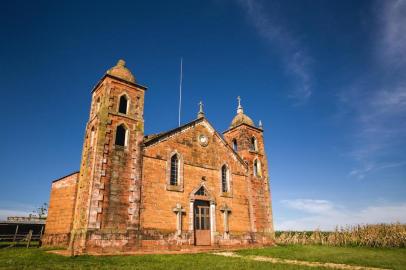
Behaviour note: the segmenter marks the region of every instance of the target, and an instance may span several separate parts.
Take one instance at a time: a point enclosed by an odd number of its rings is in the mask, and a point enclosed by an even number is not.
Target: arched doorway
[[[192,217],[190,226],[193,230],[194,234],[194,241],[195,245],[210,245],[214,242],[215,222],[215,204],[214,199],[209,193],[203,182],[199,187],[192,191],[190,198],[191,206],[190,204]]]
[[[195,241],[195,245],[210,245],[211,243],[211,232],[210,227],[211,223],[210,216],[210,205],[209,201],[199,200],[195,200],[194,205],[194,225]]]

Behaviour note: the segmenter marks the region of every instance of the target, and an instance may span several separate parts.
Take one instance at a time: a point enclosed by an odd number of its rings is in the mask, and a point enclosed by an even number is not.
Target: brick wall
[[[46,246],[67,246],[69,242],[69,237],[72,226],[76,195],[78,176],[78,171],[72,174],[57,180],[52,183],[51,190],[48,213],[45,230],[43,238],[43,244]]]
[[[139,221],[139,186],[141,175],[141,148],[143,137],[143,120],[144,90],[137,85],[121,81],[116,78],[105,76],[96,87],[93,92],[92,103],[90,115],[86,128],[82,154],[77,203],[72,233],[71,248],[76,255],[93,250],[103,252],[110,249],[123,250],[130,246],[136,249],[136,232]],[[118,125],[124,125],[127,132],[127,142],[125,146],[117,146],[115,142]],[[119,98],[125,94],[129,102],[127,114],[118,113]],[[92,130],[96,133],[92,137]]]
[[[244,124],[225,132],[224,135],[225,140],[231,144],[233,139],[236,139],[238,144],[238,154],[247,162],[248,168],[248,178],[250,182],[251,190],[251,202],[253,210],[252,215],[254,231],[258,233],[260,237],[270,238],[272,240],[274,236],[272,213],[270,185],[270,181],[268,165],[265,149],[263,134],[262,130]],[[261,166],[261,176],[255,176],[253,172],[254,160],[260,160]],[[255,137],[257,141],[257,149],[252,151],[251,144],[251,137]]]
[[[241,244],[250,231],[250,226],[246,172],[246,168],[243,163],[222,140],[205,120],[154,145],[148,146],[144,149],[143,168],[141,225],[145,234],[142,239],[161,239],[160,244],[171,244],[171,242],[186,244],[193,244],[193,234],[191,230],[190,209],[191,192],[204,183],[210,193],[214,198],[216,206],[216,223],[215,232],[216,244],[223,239],[224,230],[222,213],[219,208],[225,204],[232,209],[229,219],[230,237]],[[175,151],[181,155],[183,167],[183,189],[179,191],[168,190],[167,176],[170,156]],[[225,163],[230,167],[231,192],[227,194],[221,193],[221,168]],[[182,218],[182,237],[175,237],[176,227],[176,214],[172,211],[178,202],[186,210]],[[205,134],[209,139],[209,145],[201,146],[198,141],[199,134]]]

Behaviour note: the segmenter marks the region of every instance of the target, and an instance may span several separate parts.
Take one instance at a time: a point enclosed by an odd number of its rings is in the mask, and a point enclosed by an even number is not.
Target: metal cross
[[[203,103],[201,100],[199,103],[199,113],[202,113],[203,111]]]

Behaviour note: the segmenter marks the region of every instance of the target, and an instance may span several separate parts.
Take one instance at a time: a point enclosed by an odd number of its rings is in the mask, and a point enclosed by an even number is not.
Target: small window
[[[127,114],[128,104],[128,100],[126,96],[124,95],[123,94],[120,98],[119,103],[119,113],[126,114]]]
[[[228,169],[226,165],[223,165],[221,169],[221,174],[222,192],[224,192],[222,193],[229,192],[229,174]]]
[[[254,137],[252,137],[251,140],[250,149],[253,151],[258,151],[257,142],[256,138]]]
[[[174,186],[178,185],[179,167],[179,159],[177,155],[176,154],[171,157],[171,163],[170,180],[170,185],[174,185]]]
[[[99,110],[100,108],[100,97],[98,97],[96,101],[96,114]]]
[[[238,151],[238,147],[237,140],[235,139],[232,140],[233,150],[237,152]]]
[[[92,147],[94,143],[95,131],[94,127],[92,127],[90,137],[90,146]]]
[[[115,144],[119,146],[126,146],[127,144],[127,132],[128,134],[127,130],[123,124],[121,125],[119,125],[116,130],[116,135]]]
[[[260,161],[256,159],[255,161],[254,159],[254,176],[257,177],[261,177],[262,175],[261,169],[261,165]]]

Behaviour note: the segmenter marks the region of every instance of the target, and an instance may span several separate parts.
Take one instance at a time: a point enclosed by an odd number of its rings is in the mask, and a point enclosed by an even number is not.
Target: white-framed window
[[[254,137],[251,138],[250,146],[250,150],[254,151],[258,151],[258,146],[257,139]]]
[[[255,177],[261,177],[262,175],[261,162],[257,159],[254,160],[253,168],[253,172]]]
[[[91,148],[94,144],[95,133],[95,129],[93,126],[90,133],[90,146]]]
[[[226,193],[230,192],[230,173],[228,168],[227,165],[224,164],[221,168],[221,189],[222,193]]]
[[[121,124],[117,126],[116,130],[115,145],[119,146],[123,146],[124,147],[128,145],[128,139],[129,133],[128,135],[128,130],[124,124]]]
[[[233,138],[232,143],[233,150],[237,152],[238,150],[238,144],[236,139],[234,139]]]
[[[171,157],[170,166],[170,185],[175,186],[177,186],[179,183],[179,168],[180,162],[179,158],[177,154],[175,154]]]
[[[183,159],[181,154],[175,150],[169,154],[167,161],[167,170],[166,185],[166,189],[169,191],[174,191],[183,192]]]
[[[100,97],[98,97],[96,101],[96,114],[99,110],[100,108]]]
[[[127,114],[128,113],[129,103],[129,99],[126,94],[124,94],[120,96],[119,101],[118,112],[123,114]]]

